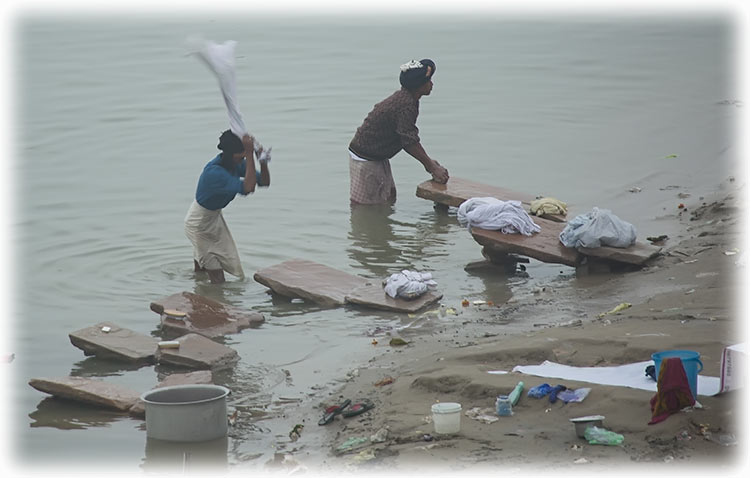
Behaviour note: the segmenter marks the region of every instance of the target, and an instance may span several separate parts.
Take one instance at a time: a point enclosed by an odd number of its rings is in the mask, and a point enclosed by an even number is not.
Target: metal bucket
[[[145,393],[140,397],[145,404],[147,437],[161,440],[183,442],[196,442],[212,440],[227,436],[227,415],[226,396],[231,392],[227,388],[215,385],[196,384],[194,385],[179,385],[160,388]]]

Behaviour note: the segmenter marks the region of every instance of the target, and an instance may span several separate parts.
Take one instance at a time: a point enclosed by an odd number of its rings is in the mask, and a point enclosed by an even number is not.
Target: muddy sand
[[[703,375],[719,377],[723,348],[744,341],[739,297],[745,260],[741,246],[742,213],[737,193],[718,192],[716,197],[701,199],[665,219],[676,222],[681,232],[665,241],[663,255],[640,271],[616,273],[588,271],[575,280],[579,285],[557,286],[554,282],[503,305],[468,305],[453,315],[434,316],[435,327],[431,334],[399,335],[408,345],[389,346],[391,335],[374,336],[383,352],[365,365],[352,370],[340,388],[322,391],[319,400],[291,411],[279,420],[289,425],[304,424],[299,437],[279,441],[276,457],[265,465],[267,471],[298,474],[493,474],[542,468],[562,473],[647,473],[732,474],[746,467],[743,390],[698,398],[702,408],[678,412],[659,424],[647,425],[651,418],[649,402],[655,392],[514,373],[489,375],[488,371],[511,371],[515,365],[535,365],[547,360],[571,366],[612,366],[649,360],[655,351],[685,349],[699,352],[704,366]],[[603,414],[604,427],[625,436],[620,446],[591,445],[577,436],[570,418]],[[496,395],[509,393],[520,380],[525,384],[524,392],[512,415],[487,424],[463,414],[474,407],[494,409]],[[435,402],[459,402],[463,407],[460,432],[454,435],[435,434],[430,409]],[[526,397],[529,388],[544,383],[576,389],[589,386],[592,390],[582,403],[564,403]],[[323,427],[316,424],[324,409],[347,398],[354,403],[367,398],[376,408],[355,418],[336,417],[333,422]],[[633,305],[617,314],[599,315],[625,302]],[[522,329],[511,325],[533,315],[533,326]],[[339,448],[360,438],[368,439],[360,444]]]

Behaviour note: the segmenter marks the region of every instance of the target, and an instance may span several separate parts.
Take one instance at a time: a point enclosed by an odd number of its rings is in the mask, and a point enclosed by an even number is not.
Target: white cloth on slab
[[[384,290],[391,298],[400,298],[410,300],[418,297],[437,286],[430,273],[423,273],[407,270],[402,270],[401,272],[392,274],[384,283]]]
[[[491,230],[499,230],[503,233],[508,234],[518,233],[529,236],[542,230],[532,219],[522,206],[520,201],[513,200],[509,201],[504,201],[491,197],[475,197],[465,201],[458,207],[457,218],[461,225],[465,225],[469,228],[474,227]]]
[[[577,247],[594,248],[605,246],[624,248],[631,246],[636,240],[636,230],[633,225],[620,219],[609,210],[594,207],[591,212],[579,215],[567,224],[559,236],[560,242],[567,247]]]

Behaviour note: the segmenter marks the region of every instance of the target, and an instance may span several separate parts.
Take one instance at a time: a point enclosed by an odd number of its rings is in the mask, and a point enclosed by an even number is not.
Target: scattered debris
[[[729,250],[724,252],[725,255],[730,256],[736,255],[739,251],[738,247],[733,249]]]
[[[345,453],[353,450],[364,443],[368,443],[370,439],[363,437],[351,437],[345,441],[340,445],[335,450],[340,453]]]
[[[572,462],[575,464],[585,464],[590,462],[585,458],[583,457],[579,457]]]
[[[388,436],[389,430],[387,426],[378,430],[374,435],[370,436],[370,441],[373,443],[381,443],[386,441]]]
[[[300,438],[304,425],[300,424],[296,424],[290,432],[289,436],[293,443],[294,442],[296,441]]]
[[[604,316],[618,313],[632,306],[632,304],[624,302],[618,305],[608,312],[604,313],[601,313],[597,316],[600,318],[604,317]]]
[[[642,191],[642,188],[638,187],[633,187],[628,189],[628,191],[632,193],[638,193]]]
[[[391,384],[396,380],[392,377],[388,376],[375,383],[374,386],[378,386],[377,387]]]
[[[654,236],[649,236],[645,239],[653,243],[660,243],[668,239],[668,235],[662,234],[664,235]]]
[[[480,421],[480,422],[490,424],[500,419],[495,415],[495,410],[491,408],[487,408],[473,407],[465,412],[465,415],[470,418]]]
[[[395,337],[390,340],[389,345],[392,346],[401,346],[406,345],[410,342],[408,342],[400,338]]]

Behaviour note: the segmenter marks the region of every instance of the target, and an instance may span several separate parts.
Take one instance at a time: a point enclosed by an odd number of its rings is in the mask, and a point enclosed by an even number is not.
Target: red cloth
[[[681,359],[677,357],[667,358],[661,362],[657,384],[657,392],[650,401],[652,413],[652,418],[648,425],[658,423],[666,419],[670,415],[679,411],[686,407],[692,406],[695,402]]]

